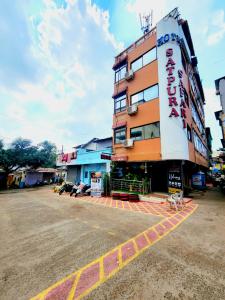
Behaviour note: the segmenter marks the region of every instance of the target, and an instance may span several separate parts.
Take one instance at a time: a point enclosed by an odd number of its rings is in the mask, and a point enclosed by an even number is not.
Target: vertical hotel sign
[[[175,69],[176,62],[173,57],[173,48],[168,48],[166,51],[167,62],[166,66],[167,78],[167,86],[168,104],[171,108],[169,116],[170,118],[174,117],[176,118],[180,117],[182,118],[183,128],[187,128],[186,121],[186,105],[184,99],[184,88],[182,79],[183,75],[183,71],[182,70],[178,70],[177,75],[179,79],[179,86],[174,85],[174,83],[176,79],[176,75],[174,71]],[[179,104],[178,101],[178,96],[180,99]]]
[[[162,160],[170,159],[175,160],[189,160],[189,151],[186,131],[187,123],[186,124],[187,116],[187,107],[184,98],[186,97],[184,87],[184,78],[181,53],[181,45],[186,43],[185,37],[181,27],[175,19],[168,17],[170,18],[165,18],[158,22],[156,27],[157,39],[157,51],[158,67],[159,89],[160,126],[161,148]]]

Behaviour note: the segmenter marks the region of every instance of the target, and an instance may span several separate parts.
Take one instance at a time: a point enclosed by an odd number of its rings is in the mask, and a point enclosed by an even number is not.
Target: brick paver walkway
[[[177,213],[173,210],[171,210],[168,203],[155,203],[146,201],[132,202],[127,201],[115,200],[110,197],[100,197],[102,198],[83,196],[85,197],[74,198],[81,200],[86,201],[97,204],[103,205],[109,207],[118,208],[133,211],[149,214],[154,215],[165,217],[169,217]]]

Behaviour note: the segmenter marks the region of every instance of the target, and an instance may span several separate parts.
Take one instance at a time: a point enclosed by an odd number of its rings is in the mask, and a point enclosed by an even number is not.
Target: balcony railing
[[[154,28],[139,39],[134,43],[127,48],[118,55],[115,58],[115,64],[119,61],[130,52],[137,47],[142,44],[145,40],[149,38],[154,34],[156,34],[156,27],[154,27]]]

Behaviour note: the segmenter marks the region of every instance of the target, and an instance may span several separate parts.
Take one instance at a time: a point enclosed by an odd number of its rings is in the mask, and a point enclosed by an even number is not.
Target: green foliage
[[[104,196],[110,196],[111,191],[110,180],[110,175],[107,173],[105,173],[103,178],[103,182]]]
[[[141,180],[141,176],[137,174],[132,173],[128,173],[127,175],[126,173],[125,179],[127,180],[140,181]]]
[[[17,169],[21,167],[30,167],[34,168],[43,167],[54,167],[56,159],[56,146],[48,141],[45,141],[40,144],[36,146],[33,146],[31,141],[27,139],[18,138],[12,142],[9,148],[4,148],[4,143],[0,139],[0,167],[4,169],[6,173],[10,173],[13,170]]]

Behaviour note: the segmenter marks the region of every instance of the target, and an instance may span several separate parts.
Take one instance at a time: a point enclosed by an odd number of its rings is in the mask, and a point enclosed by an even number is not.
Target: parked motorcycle
[[[59,195],[60,195],[64,192],[71,192],[72,189],[74,185],[72,182],[64,182],[64,184],[60,187],[59,191]]]
[[[70,197],[71,196],[74,194],[76,194],[76,192],[79,188],[80,183],[79,185],[79,183],[75,184],[74,184],[70,193]]]
[[[75,198],[76,197],[79,195],[81,196],[90,195],[91,191],[91,186],[89,185],[83,184],[85,185],[80,185],[77,190],[75,194]]]

